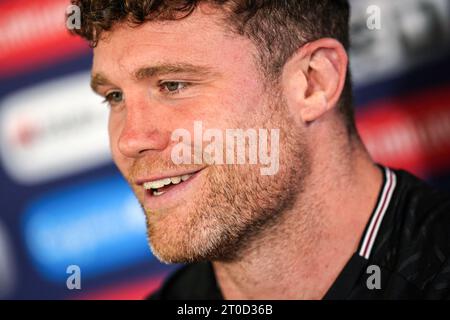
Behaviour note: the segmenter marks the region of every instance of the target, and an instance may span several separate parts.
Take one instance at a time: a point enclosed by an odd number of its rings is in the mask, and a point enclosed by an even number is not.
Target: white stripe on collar
[[[385,214],[388,208],[397,183],[397,178],[394,172],[388,168],[385,168],[385,184],[381,196],[379,200],[375,211],[372,217],[368,228],[364,236],[363,241],[359,253],[359,255],[367,259],[369,258],[371,252],[381,224]]]

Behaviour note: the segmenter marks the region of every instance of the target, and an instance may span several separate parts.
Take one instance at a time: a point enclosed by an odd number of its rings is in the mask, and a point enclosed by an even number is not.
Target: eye
[[[106,94],[104,102],[106,102],[110,104],[110,105],[114,105],[119,103],[122,102],[123,98],[123,93],[119,91],[113,91],[107,94]]]
[[[161,90],[165,93],[171,94],[175,94],[187,88],[189,84],[187,82],[173,81],[168,81],[166,82],[162,82],[160,85]]]

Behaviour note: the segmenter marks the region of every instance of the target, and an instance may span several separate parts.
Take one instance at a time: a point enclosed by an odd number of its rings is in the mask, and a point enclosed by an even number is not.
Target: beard
[[[148,210],[141,204],[146,216],[148,242],[153,253],[162,263],[189,263],[203,261],[232,261],[238,259],[264,233],[282,223],[286,214],[296,202],[303,189],[304,181],[310,170],[309,153],[299,128],[289,116],[286,103],[278,95],[278,106],[271,103],[268,107],[271,112],[266,112],[264,120],[252,128],[280,128],[280,167],[278,173],[272,176],[262,176],[258,165],[210,165],[201,172],[203,184],[194,197],[185,200],[180,206],[159,212]],[[151,167],[160,168],[174,168],[174,163],[160,163],[157,167],[154,162]],[[234,124],[233,128],[244,128]],[[249,127],[248,119],[245,127]]]

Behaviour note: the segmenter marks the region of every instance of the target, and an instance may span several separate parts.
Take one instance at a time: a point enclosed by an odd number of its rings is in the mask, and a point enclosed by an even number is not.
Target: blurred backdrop
[[[92,52],[83,41],[67,34],[63,17],[69,0],[0,0],[0,299],[40,298],[75,299],[121,298],[128,299],[142,299],[158,286],[164,277],[177,266],[163,266],[151,254],[147,246],[144,217],[137,202],[111,161],[106,131],[107,109],[89,89],[89,72]],[[373,157],[380,163],[408,170],[440,188],[450,190],[450,2],[446,0],[354,0],[352,4],[352,43],[351,57],[358,128]],[[69,290],[65,282],[71,274],[71,264],[81,268],[81,290]]]

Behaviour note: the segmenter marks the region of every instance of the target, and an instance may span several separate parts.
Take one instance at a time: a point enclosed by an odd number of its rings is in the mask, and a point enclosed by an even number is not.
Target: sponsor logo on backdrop
[[[64,287],[68,280],[68,266],[76,266],[79,270],[83,280],[111,272],[120,270],[138,263],[153,261],[147,242],[145,217],[141,208],[127,183],[120,177],[116,176],[79,184],[72,185],[44,195],[29,204],[24,214],[23,230],[26,244],[33,261],[38,271],[48,280],[59,283]],[[77,283],[71,278],[71,284]]]
[[[2,162],[7,173],[16,183],[29,184],[41,183],[53,179],[67,176],[107,163],[111,161],[108,141],[107,128],[108,109],[101,102],[101,98],[95,95],[89,88],[89,72],[85,72],[65,77],[27,89],[15,92],[0,102],[0,153]]]
[[[448,27],[450,23],[450,2],[446,0],[398,0],[394,1],[388,0],[353,0],[352,5],[351,34],[352,34],[351,65],[353,78],[358,85],[362,85],[382,80],[386,77],[395,75],[449,52],[450,29]]]

